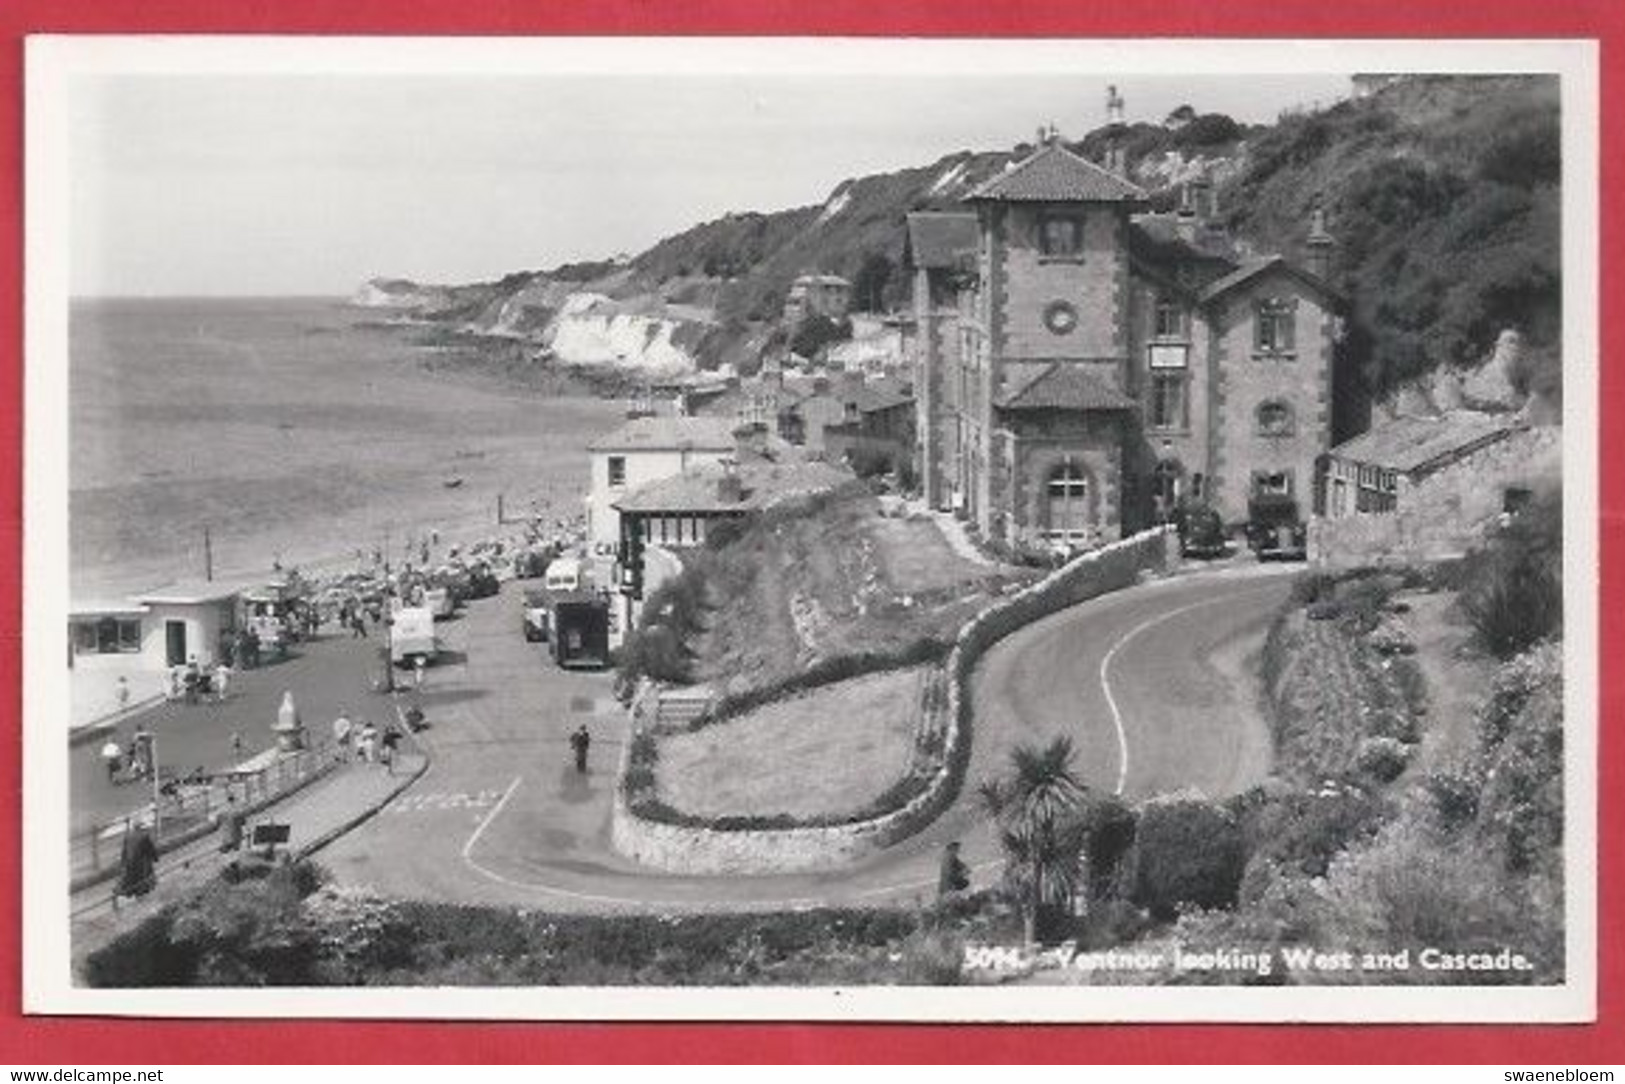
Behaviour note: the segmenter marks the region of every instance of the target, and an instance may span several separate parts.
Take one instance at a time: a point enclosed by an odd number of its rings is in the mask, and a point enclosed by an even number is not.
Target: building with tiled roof
[[[1332,243],[1318,215],[1304,244],[1307,269],[1280,257],[1256,257],[1217,223],[1211,189],[1205,187],[1174,213],[1149,213],[1146,193],[1113,169],[1087,161],[1055,140],[968,193],[964,211],[910,214],[906,252],[913,282],[912,336],[918,467],[922,488],[935,507],[958,510],[990,540],[1073,548],[1108,542],[1165,517],[1181,502],[1211,503],[1232,525],[1245,521],[1253,495],[1291,493],[1307,517],[1313,504],[1316,462],[1332,443],[1332,375],[1344,304],[1325,281]]]
[[[589,539],[597,546],[612,547],[621,535],[614,503],[632,489],[706,463],[718,463],[736,454],[738,417],[669,415],[659,416],[639,413],[617,428],[589,443],[590,475],[587,505]]]
[[[979,185],[964,197],[966,202],[1029,203],[1103,203],[1146,204],[1149,194],[1127,179],[1073,153],[1057,141],[1049,143],[1027,158]]]

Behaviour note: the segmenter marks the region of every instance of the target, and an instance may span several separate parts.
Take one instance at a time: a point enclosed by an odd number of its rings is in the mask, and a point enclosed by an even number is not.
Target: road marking
[[[481,809],[491,806],[500,799],[502,792],[494,790],[483,790],[475,793],[461,792],[432,792],[408,794],[386,806],[383,812],[396,815],[420,812],[431,812],[455,810]]]
[[[1116,641],[1103,658],[1099,670],[1101,686],[1113,719],[1120,755],[1120,765],[1114,793],[1120,796],[1124,791],[1129,765],[1129,750],[1121,711],[1111,690],[1108,672],[1109,666],[1119,651],[1130,641],[1149,629],[1190,611],[1274,589],[1272,584],[1271,588],[1242,591],[1202,600],[1156,615],[1133,627]]]
[[[522,777],[515,777],[501,797],[480,822],[463,847],[462,856],[465,862],[479,869],[473,862],[471,856],[472,850],[489,825],[500,813],[522,781]]]

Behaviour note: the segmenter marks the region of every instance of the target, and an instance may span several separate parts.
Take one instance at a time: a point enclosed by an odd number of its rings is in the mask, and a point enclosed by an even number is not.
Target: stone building
[[[831,274],[803,274],[796,279],[789,290],[783,310],[785,325],[793,327],[807,317],[817,315],[838,321],[846,316],[850,305],[851,283],[843,277]]]
[[[1306,244],[1312,271],[1277,256],[1243,258],[1207,226],[1166,230],[1146,213],[1147,194],[1128,180],[1052,142],[967,194],[968,213],[918,213],[909,217],[908,258],[913,271],[917,423],[922,486],[933,505],[958,510],[993,541],[1054,547],[1087,547],[1116,539],[1164,516],[1182,499],[1209,502],[1230,524],[1242,523],[1254,493],[1289,493],[1310,513],[1316,460],[1331,445],[1332,367],[1341,330],[1341,300],[1323,280],[1331,242],[1318,220]]]

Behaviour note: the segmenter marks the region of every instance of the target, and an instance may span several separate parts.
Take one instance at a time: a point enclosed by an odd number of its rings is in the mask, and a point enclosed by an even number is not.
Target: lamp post
[[[160,838],[161,818],[161,788],[159,766],[156,750],[156,736],[149,733],[146,743],[146,756],[148,768],[151,776],[153,801],[153,840],[155,845]]]

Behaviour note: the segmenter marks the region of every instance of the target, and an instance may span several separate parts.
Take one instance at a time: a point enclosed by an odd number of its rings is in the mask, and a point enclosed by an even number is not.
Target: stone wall
[[[944,767],[925,790],[896,812],[861,823],[760,831],[723,831],[655,822],[633,814],[621,786],[617,786],[612,821],[612,843],[619,852],[647,866],[673,873],[710,875],[787,873],[837,868],[868,856],[917,832],[937,817],[958,795],[968,763],[972,730],[970,681],[979,658],[1004,636],[1034,621],[1091,598],[1135,584],[1145,570],[1165,571],[1178,558],[1177,538],[1169,528],[1157,528],[1084,555],[1022,591],[989,607],[961,629],[948,659],[943,725],[945,736]]]
[[[1538,492],[1561,484],[1561,427],[1530,427],[1420,478],[1401,482],[1397,508],[1394,512],[1314,519],[1309,526],[1309,552],[1312,563],[1330,568],[1423,562],[1457,556],[1474,547],[1502,512],[1505,491],[1511,486]]]

